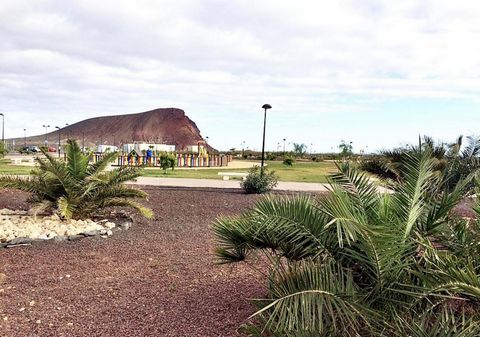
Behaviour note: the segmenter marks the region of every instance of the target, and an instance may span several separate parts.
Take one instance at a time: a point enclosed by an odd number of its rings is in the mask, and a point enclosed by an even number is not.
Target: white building
[[[175,152],[175,145],[162,144],[148,143],[135,143],[133,144],[123,144],[123,152],[125,153],[129,153],[133,150],[134,150],[138,153],[142,153],[142,151],[147,151],[149,148],[157,152]]]
[[[97,146],[97,152],[99,153],[110,152],[114,152],[118,150],[117,146],[111,145],[102,144]]]

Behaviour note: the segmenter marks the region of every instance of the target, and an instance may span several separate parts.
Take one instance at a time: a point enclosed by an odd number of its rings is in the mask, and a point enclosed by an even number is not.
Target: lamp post
[[[4,135],[4,118],[5,118],[3,113],[0,113],[0,116],[2,116],[2,142],[3,144],[5,140]]]
[[[265,142],[266,121],[266,116],[267,110],[272,108],[272,106],[268,104],[264,104],[262,107],[263,110],[264,108],[264,117],[263,136],[262,148],[261,167],[261,176],[263,176],[264,172],[264,168]]]
[[[67,140],[70,139],[70,133],[67,129]],[[69,123],[65,123],[65,126],[68,127],[69,125]]]
[[[285,150],[286,150],[285,146],[286,138],[283,138],[283,155],[285,155]]]
[[[60,127],[56,126],[55,127],[57,130],[58,128],[58,156],[60,159],[60,154],[61,140]]]
[[[24,127],[24,147],[26,147],[26,130]]]
[[[50,126],[51,125],[43,125],[43,126],[45,129],[45,138],[44,145],[47,146],[48,146],[48,141],[47,137],[48,129]]]

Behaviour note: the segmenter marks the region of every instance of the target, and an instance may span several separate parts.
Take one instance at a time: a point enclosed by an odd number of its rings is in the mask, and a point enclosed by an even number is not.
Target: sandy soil
[[[0,336],[10,337],[113,336],[119,337],[148,336],[238,336],[237,329],[254,310],[248,299],[262,297],[265,289],[254,273],[244,266],[233,267],[214,265],[214,244],[210,224],[219,214],[234,214],[251,205],[258,196],[243,195],[238,191],[177,189],[144,187],[151,196],[147,204],[156,211],[156,219],[150,221],[137,217],[135,225],[129,230],[116,233],[113,237],[105,239],[98,237],[86,238],[79,241],[58,243],[48,242],[25,247],[0,250]],[[27,208],[25,194],[0,190],[0,208]]]

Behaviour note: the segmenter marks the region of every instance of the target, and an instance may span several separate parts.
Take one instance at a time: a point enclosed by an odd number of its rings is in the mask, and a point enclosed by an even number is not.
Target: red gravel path
[[[151,222],[138,217],[130,230],[115,233],[110,239],[88,238],[75,242],[35,244],[31,246],[0,250],[0,332],[0,336],[12,337],[33,336],[49,337],[102,336],[130,337],[165,336],[238,336],[236,330],[254,310],[248,299],[262,297],[264,289],[247,267],[241,266],[234,268],[214,265],[214,244],[210,224],[218,215],[236,213],[252,204],[257,197],[223,190],[205,191],[147,188],[151,200],[146,203],[156,211],[156,219]],[[0,207],[26,207],[24,194],[0,191]]]

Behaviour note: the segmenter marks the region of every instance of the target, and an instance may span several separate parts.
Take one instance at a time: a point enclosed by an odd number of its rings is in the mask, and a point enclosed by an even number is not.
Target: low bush
[[[283,164],[287,166],[293,166],[294,162],[295,162],[294,158],[290,156],[286,156],[283,161]]]
[[[175,155],[167,153],[168,152],[163,152],[158,159],[160,167],[164,170],[164,174],[167,174],[167,169],[171,168],[173,172],[175,166],[176,160],[176,159]]]
[[[0,159],[4,157],[7,153],[8,155],[8,151],[6,147],[4,142],[0,142]]]
[[[274,171],[269,172],[265,167],[262,175],[261,168],[256,166],[251,168],[247,177],[246,176],[246,180],[241,183],[241,186],[247,194],[260,194],[268,192],[272,190],[278,183],[278,177]]]
[[[268,154],[267,152],[266,158],[267,160],[272,161],[277,159],[277,155],[275,153],[269,152]]]

